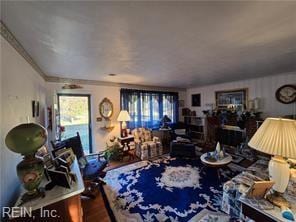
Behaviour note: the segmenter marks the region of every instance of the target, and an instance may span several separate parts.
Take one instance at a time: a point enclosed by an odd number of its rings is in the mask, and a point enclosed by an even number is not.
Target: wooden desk
[[[77,159],[76,158],[71,167],[71,172],[75,173],[77,177],[77,181],[71,185],[70,189],[58,186],[56,186],[52,189],[45,192],[46,197],[42,198],[37,198],[27,202],[19,206],[21,200],[21,196],[27,191],[22,190],[20,195],[14,207],[25,207],[29,211],[33,211],[33,220],[29,217],[23,218],[15,218],[12,220],[20,221],[62,221],[69,222],[67,221],[76,222],[83,222],[83,214],[81,204],[80,195],[85,189],[83,180],[81,175],[80,170]],[[49,182],[45,177],[41,183],[40,187],[44,187]],[[52,213],[53,217],[47,217],[46,213]]]

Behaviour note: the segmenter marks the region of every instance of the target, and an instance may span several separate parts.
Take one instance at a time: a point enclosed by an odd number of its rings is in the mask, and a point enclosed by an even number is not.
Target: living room
[[[147,2],[100,2],[1,1],[1,68],[0,89],[1,179],[1,219],[6,220],[52,221],[58,216],[60,221],[270,221],[294,221],[296,214],[296,148],[296,41],[296,1],[189,2],[151,1]],[[44,217],[42,209],[49,213]],[[88,170],[95,167],[97,171]]]

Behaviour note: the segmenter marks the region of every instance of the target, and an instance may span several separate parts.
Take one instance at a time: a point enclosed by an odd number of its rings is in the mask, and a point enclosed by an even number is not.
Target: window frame
[[[120,91],[120,105],[121,109],[129,111],[131,116],[134,121],[129,121],[134,123],[133,124],[127,123],[134,126],[130,128],[138,127],[143,126],[143,127],[147,126],[150,128],[155,128],[158,123],[163,116],[169,114],[164,114],[164,100],[166,96],[171,96],[172,100],[171,107],[172,105],[172,116],[168,116],[172,119],[172,124],[178,123],[179,119],[179,106],[178,102],[179,102],[178,98],[179,98],[178,92],[156,91],[139,90],[133,89],[123,89],[123,87]],[[143,107],[143,99],[148,94],[149,112],[149,120],[147,121],[142,121]],[[157,120],[152,117],[154,117],[153,113],[155,113],[153,106],[153,97],[158,99],[158,118]],[[133,97],[136,97],[135,105],[133,110],[138,114],[133,114],[130,109],[131,105],[131,101]],[[147,125],[142,123],[145,122],[147,123]],[[168,99],[169,102],[171,99]]]

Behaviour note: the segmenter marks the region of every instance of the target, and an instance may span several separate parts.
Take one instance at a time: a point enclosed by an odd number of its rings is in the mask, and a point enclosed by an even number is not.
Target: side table
[[[217,170],[218,179],[220,180],[220,175],[219,168],[222,168],[229,164],[232,160],[232,156],[229,154],[224,154],[226,155],[223,159],[217,160],[213,162],[206,159],[206,158],[208,154],[209,153],[205,153],[200,156],[201,163],[202,162],[204,165],[204,167],[209,167],[216,168]]]
[[[135,155],[131,154],[135,152],[131,152],[131,149],[129,144],[130,142],[134,142],[134,137],[133,135],[129,135],[126,137],[118,137],[118,140],[121,144],[123,148],[123,159],[126,155],[127,156],[131,159],[132,158],[133,160]],[[128,149],[129,150],[124,150],[124,146],[126,142]]]
[[[161,132],[161,138],[160,138],[162,143],[165,148],[168,148],[170,145],[171,137],[171,133],[172,129],[170,128],[161,128],[160,127],[159,132]]]
[[[129,143],[134,141],[134,136],[133,135],[129,135],[126,137],[118,137],[118,141],[124,146],[124,145],[126,142],[128,146],[129,144]]]
[[[10,221],[68,221],[83,222],[83,211],[81,205],[81,199],[80,195],[85,189],[84,183],[79,166],[77,159],[75,157],[75,160],[71,166],[71,172],[76,175],[76,182],[73,183],[70,188],[67,188],[59,186],[55,186],[50,190],[45,190],[45,198],[38,198],[22,203],[21,199],[22,195],[26,192],[22,187],[21,194],[18,198],[14,206],[14,207],[19,209],[18,210],[14,215],[20,214],[19,217],[10,218],[9,222]],[[44,175],[44,177],[40,187],[45,187],[49,182]],[[30,212],[33,214],[31,216],[23,212]],[[44,212],[51,212],[50,214],[44,214]],[[53,212],[55,216],[51,217],[50,216]],[[18,208],[21,207],[22,209]]]

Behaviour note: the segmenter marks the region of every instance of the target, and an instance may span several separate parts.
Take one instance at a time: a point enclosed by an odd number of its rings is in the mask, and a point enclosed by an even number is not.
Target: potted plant
[[[114,160],[120,160],[122,157],[122,149],[121,145],[117,140],[113,138],[114,139],[110,139],[110,144],[106,143],[106,149],[104,153],[104,156],[107,161]]]

